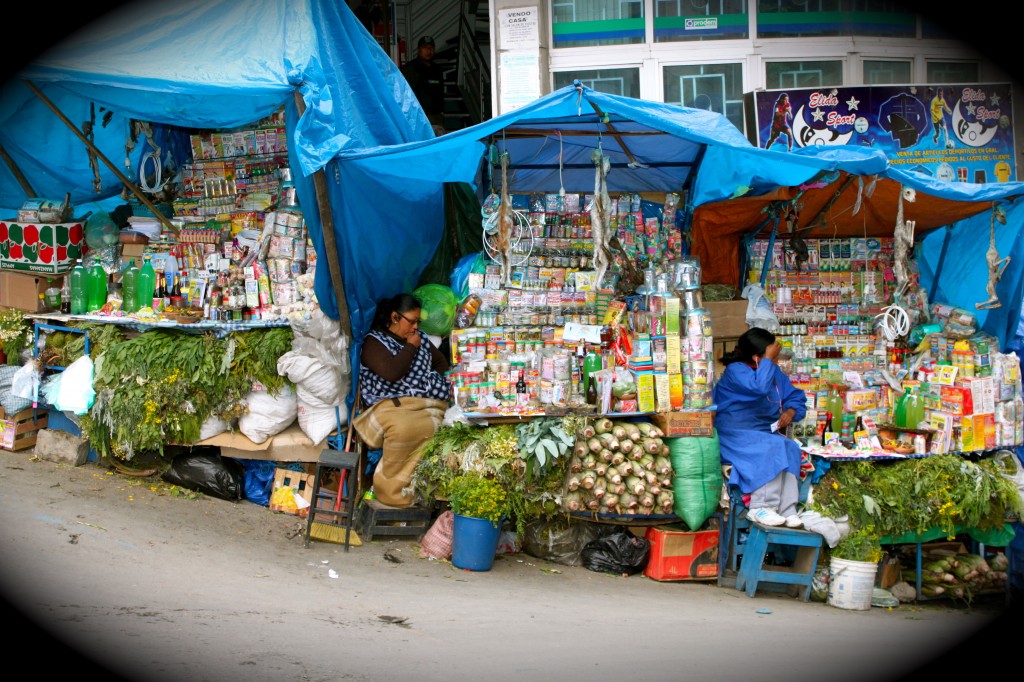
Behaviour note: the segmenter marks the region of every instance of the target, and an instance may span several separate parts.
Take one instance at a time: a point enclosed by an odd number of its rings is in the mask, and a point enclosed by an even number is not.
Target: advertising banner
[[[754,93],[758,146],[783,151],[815,145],[853,145],[883,150],[893,165],[951,182],[983,183],[1016,180],[1015,157],[1010,83],[1002,84],[871,86],[832,87],[760,91]]]

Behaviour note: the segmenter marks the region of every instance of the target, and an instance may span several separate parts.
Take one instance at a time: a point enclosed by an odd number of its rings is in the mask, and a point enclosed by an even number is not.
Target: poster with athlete
[[[962,84],[804,88],[753,92],[758,147],[789,151],[816,145],[852,145],[882,150],[893,165],[951,182],[1002,182],[1016,180],[1015,146],[1012,120],[1011,87],[1009,83]]]

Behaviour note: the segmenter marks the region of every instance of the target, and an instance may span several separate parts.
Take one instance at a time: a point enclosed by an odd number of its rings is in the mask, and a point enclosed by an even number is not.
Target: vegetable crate
[[[38,411],[30,407],[8,417],[4,410],[0,407],[0,448],[11,451],[18,451],[35,445],[37,439],[38,431],[47,427],[49,417],[45,411]]]
[[[43,223],[24,223],[13,221],[0,221],[0,269],[51,274],[61,274],[70,270],[75,260],[83,256],[85,248],[84,228],[82,222],[75,222],[51,224]]]
[[[646,577],[659,581],[714,580],[718,575],[718,561],[719,529],[688,531],[681,526],[670,525],[657,527],[648,527],[645,537],[650,541],[650,550],[648,562],[643,572]]]
[[[312,501],[313,484],[315,474],[306,470],[298,471],[285,468],[276,468],[269,506],[270,510],[297,515],[303,518],[307,518],[309,506]],[[290,487],[296,500],[300,498],[305,501],[305,505],[299,504],[297,508],[290,505],[275,502],[275,494],[280,488]]]

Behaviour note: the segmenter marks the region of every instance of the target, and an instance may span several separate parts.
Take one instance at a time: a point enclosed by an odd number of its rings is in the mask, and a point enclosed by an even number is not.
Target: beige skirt
[[[380,401],[353,419],[353,426],[365,444],[372,449],[383,448],[383,453],[373,475],[373,488],[376,499],[386,505],[396,507],[407,507],[412,505],[415,496],[410,484],[413,473],[421,457],[417,449],[435,434],[449,405],[445,401],[416,397],[402,397]]]

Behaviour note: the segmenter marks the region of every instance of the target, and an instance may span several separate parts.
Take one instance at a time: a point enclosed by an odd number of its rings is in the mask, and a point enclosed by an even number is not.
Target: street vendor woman
[[[436,432],[449,405],[452,387],[444,374],[449,368],[449,361],[419,328],[422,303],[410,294],[402,293],[378,302],[370,332],[365,336],[360,353],[359,386],[363,410],[353,421],[353,426],[370,449],[384,448],[373,476],[373,488],[376,499],[382,504],[395,507],[408,507],[414,503],[414,494],[409,483],[419,458],[415,451]]]
[[[714,423],[718,435],[722,461],[732,466],[728,484],[737,486],[744,495],[750,494],[748,517],[765,525],[799,527],[801,522],[797,512],[801,451],[799,444],[783,434],[791,422],[802,420],[806,412],[806,399],[803,391],[795,387],[775,363],[781,348],[773,333],[753,326],[740,336],[734,349],[720,358],[726,369],[714,389],[714,401],[717,408]]]

